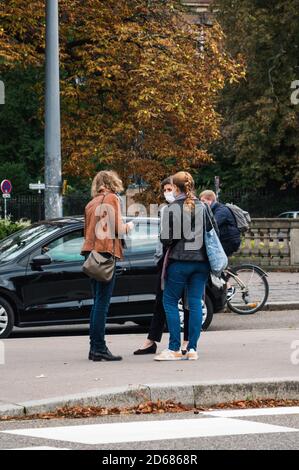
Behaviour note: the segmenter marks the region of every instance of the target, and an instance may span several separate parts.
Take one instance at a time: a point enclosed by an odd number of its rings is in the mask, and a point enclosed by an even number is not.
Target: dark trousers
[[[159,272],[156,293],[155,309],[154,314],[152,318],[148,336],[149,340],[157,342],[160,342],[165,328],[166,322],[166,317],[165,310],[163,304],[163,291],[161,288],[161,278],[163,262],[163,258],[158,264]],[[184,341],[188,341],[189,321],[189,311],[184,308]]]
[[[92,287],[94,302],[91,312],[90,317],[90,348],[93,352],[98,353],[102,353],[107,351],[107,348],[105,340],[105,331],[107,315],[109,308],[112,294],[115,282],[115,270],[111,282],[100,282],[92,279]]]

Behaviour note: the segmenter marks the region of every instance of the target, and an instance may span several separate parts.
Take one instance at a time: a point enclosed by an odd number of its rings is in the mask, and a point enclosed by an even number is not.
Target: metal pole
[[[219,176],[215,176],[214,178],[215,190],[217,200],[219,199],[220,189],[220,178]]]
[[[39,188],[38,193],[38,205],[39,221],[41,221],[41,191]],[[39,179],[38,184],[40,184],[41,183]]]
[[[53,218],[62,216],[61,173],[61,148],[60,125],[60,98],[59,75],[59,43],[58,10],[58,0],[46,0],[46,83],[45,106],[45,182],[46,186],[45,193],[45,219]]]
[[[7,217],[7,200],[8,199],[4,198],[4,218],[6,221]]]

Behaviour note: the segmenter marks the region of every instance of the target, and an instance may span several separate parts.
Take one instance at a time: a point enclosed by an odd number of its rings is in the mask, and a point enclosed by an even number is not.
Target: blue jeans
[[[164,292],[163,297],[163,302],[166,314],[167,322],[170,336],[169,341],[169,349],[175,351],[180,350],[181,344],[180,319],[178,305],[178,300],[183,297],[184,288],[187,287],[189,308],[189,337],[188,350],[192,349],[196,350],[202,326],[202,299],[210,270],[210,266],[208,262],[189,261],[172,261],[168,266]]]
[[[112,294],[115,282],[115,270],[111,281],[107,282],[100,282],[92,279],[92,287],[94,302],[91,312],[90,317],[90,350],[96,353],[101,353],[106,352],[107,348],[105,340],[105,330],[107,314],[109,309]]]

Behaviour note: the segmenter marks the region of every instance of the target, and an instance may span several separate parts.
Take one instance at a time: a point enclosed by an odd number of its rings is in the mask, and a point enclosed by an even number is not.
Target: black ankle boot
[[[93,360],[93,354],[94,354],[90,349],[88,357],[89,360]]]
[[[101,352],[101,353],[96,352],[92,353],[92,360],[96,362],[101,361],[118,361],[122,360],[122,357],[120,356],[113,355],[109,350],[108,348],[105,352]]]

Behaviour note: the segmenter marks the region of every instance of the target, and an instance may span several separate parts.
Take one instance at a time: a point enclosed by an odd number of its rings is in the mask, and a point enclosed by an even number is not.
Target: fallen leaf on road
[[[106,408],[91,406],[82,407],[78,406],[58,408],[54,411],[43,414],[37,414],[18,417],[0,416],[0,421],[16,420],[51,419],[72,419],[96,417],[111,415],[122,415],[137,414],[135,415],[150,414],[175,413],[192,411],[194,414],[198,414],[202,411],[212,411],[222,409],[267,408],[299,406],[299,400],[277,399],[272,399],[240,400],[232,402],[215,404],[214,406],[197,406],[196,408],[178,403],[171,400],[147,401],[131,407],[120,407]]]

